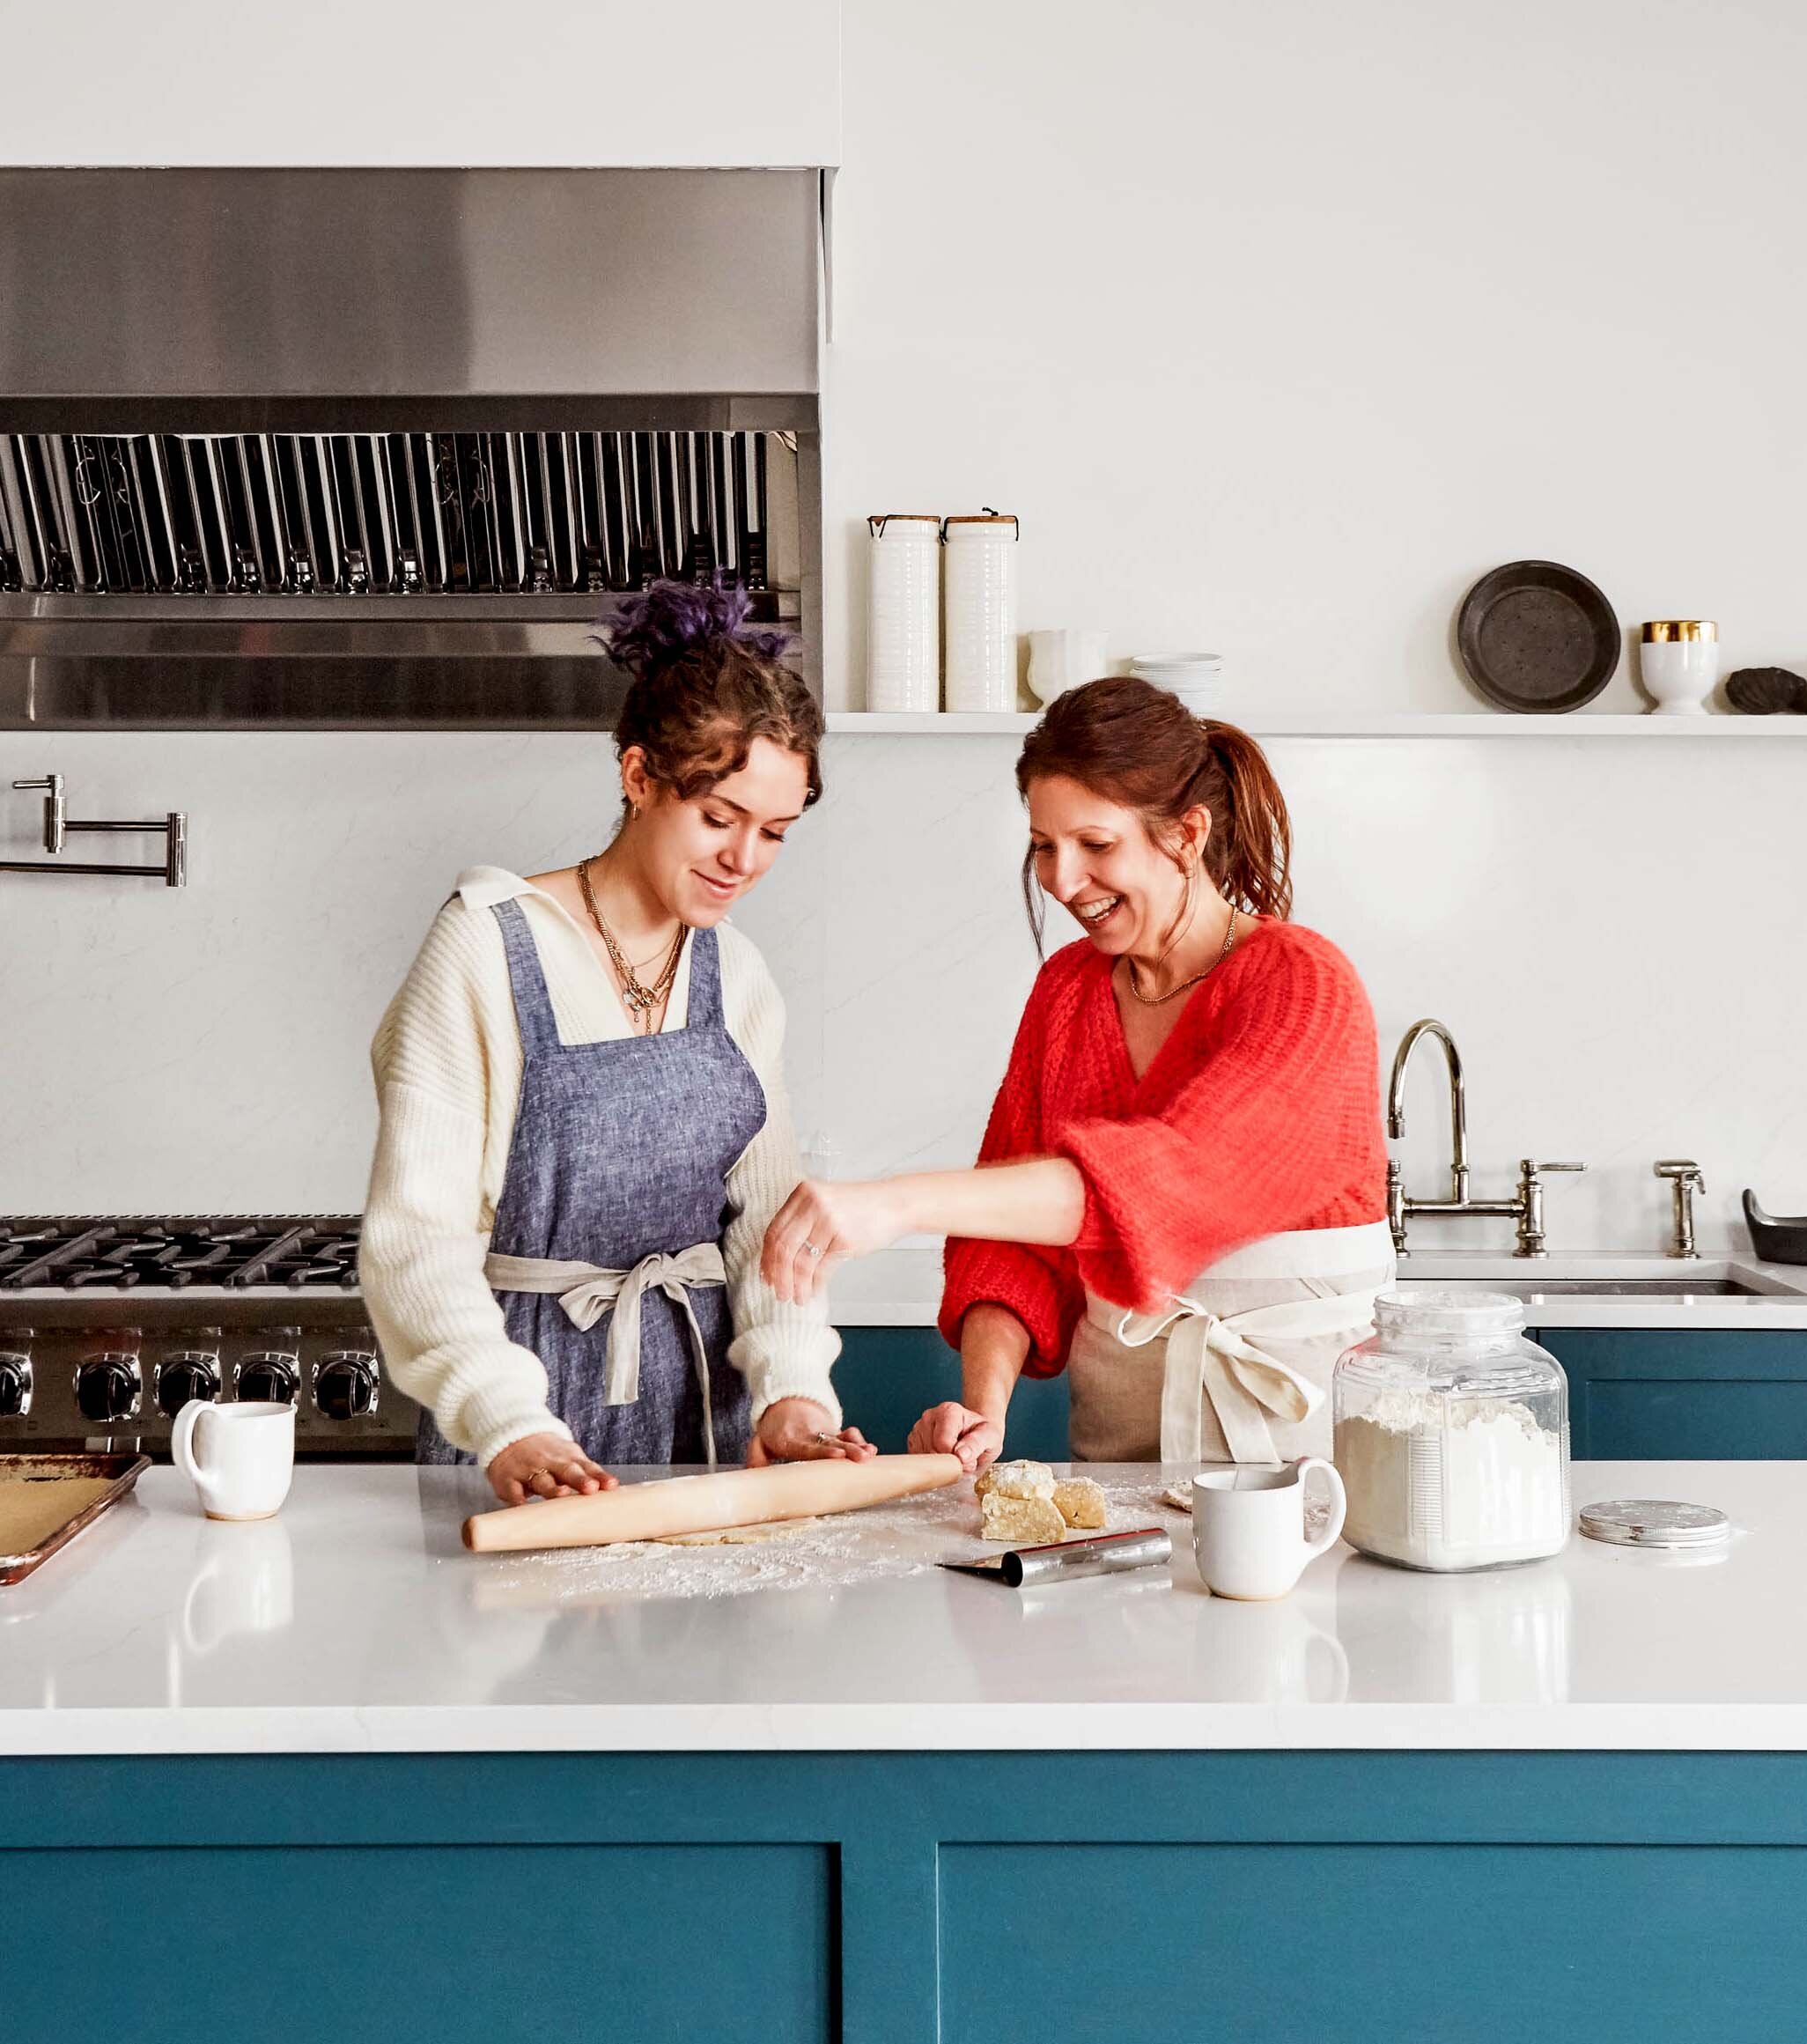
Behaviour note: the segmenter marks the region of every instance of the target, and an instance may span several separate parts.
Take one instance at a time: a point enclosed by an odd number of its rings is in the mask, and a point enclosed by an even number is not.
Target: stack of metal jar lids
[[[1694,1550],[1716,1545],[1730,1537],[1730,1523],[1725,1513],[1715,1508],[1671,1500],[1625,1500],[1588,1505],[1579,1512],[1578,1527],[1584,1536],[1618,1545],[1669,1550]]]

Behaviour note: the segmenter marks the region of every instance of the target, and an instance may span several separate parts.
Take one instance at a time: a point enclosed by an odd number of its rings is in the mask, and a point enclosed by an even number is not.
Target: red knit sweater
[[[1153,1310],[1236,1245],[1278,1232],[1365,1224],[1385,1217],[1385,1151],[1380,1112],[1376,1038],[1371,1008],[1353,967],[1328,940],[1300,926],[1264,920],[1187,1000],[1178,1022],[1140,1082],[1134,1075],[1110,984],[1111,961],[1081,939],[1047,960],[1032,990],[981,1147],[981,1163],[1064,1155],[1081,1171],[1086,1194],[1082,1232],[1068,1249],[950,1238],[940,1326],[956,1347],[963,1317],[975,1302],[997,1302],[1020,1318],[1032,1339],[1028,1374],[1046,1376],[1060,1370],[1088,1290],[1125,1309]]]

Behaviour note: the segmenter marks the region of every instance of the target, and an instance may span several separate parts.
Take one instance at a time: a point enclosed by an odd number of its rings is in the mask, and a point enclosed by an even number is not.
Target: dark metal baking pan
[[[142,1472],[151,1465],[149,1457],[135,1453],[73,1452],[0,1456],[0,1584],[18,1583],[113,1505],[129,1494]]]
[[[1604,593],[1583,575],[1555,562],[1528,560],[1506,564],[1481,578],[1467,593],[1458,612],[1457,635],[1461,661],[1478,690],[1499,709],[1523,713],[1567,712],[1589,702],[1604,690],[1618,665],[1622,648],[1619,624]]]

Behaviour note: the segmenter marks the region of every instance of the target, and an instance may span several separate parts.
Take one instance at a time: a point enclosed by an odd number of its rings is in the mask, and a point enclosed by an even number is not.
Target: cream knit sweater
[[[485,1465],[511,1443],[535,1432],[570,1433],[549,1408],[547,1373],[533,1352],[511,1341],[483,1268],[503,1183],[519,1097],[523,1058],[496,902],[518,898],[535,936],[561,1039],[572,1044],[627,1036],[630,1026],[610,979],[579,927],[551,897],[498,867],[478,867],[463,874],[378,1028],[371,1053],[381,1118],[365,1214],[359,1267],[362,1289],[389,1374],[406,1394],[431,1409],[444,1437]],[[768,1118],[728,1176],[729,1221],[723,1243],[734,1339],[729,1358],[749,1380],[755,1423],[768,1405],[790,1395],[816,1399],[841,1424],[830,1371],[840,1345],[821,1299],[810,1305],[782,1304],[758,1274],[765,1226],[801,1177],[782,1075],[783,1002],[759,952],[749,940],[725,924],[718,931],[725,1022],[764,1088]],[[690,946],[687,944],[664,1027],[685,1026]]]

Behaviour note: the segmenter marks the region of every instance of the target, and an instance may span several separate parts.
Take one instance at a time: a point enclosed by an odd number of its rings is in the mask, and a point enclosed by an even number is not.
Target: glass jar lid
[[[1731,1524],[1726,1513],[1715,1508],[1671,1500],[1626,1500],[1605,1502],[1583,1508],[1578,1516],[1579,1530],[1588,1537],[1614,1544],[1669,1549],[1694,1548],[1713,1545],[1729,1537]]]
[[[1376,1301],[1376,1326],[1383,1335],[1428,1336],[1442,1341],[1488,1340],[1521,1332],[1525,1324],[1524,1306],[1516,1297],[1470,1286],[1403,1284],[1380,1291]]]

